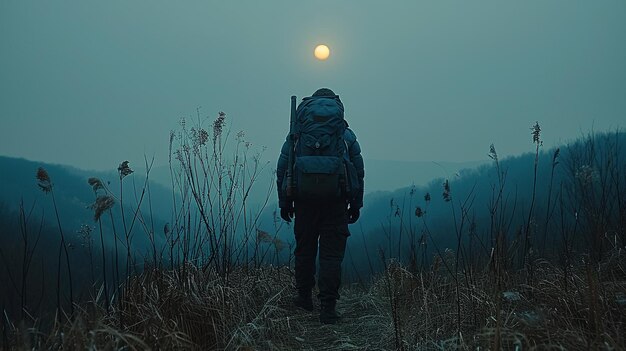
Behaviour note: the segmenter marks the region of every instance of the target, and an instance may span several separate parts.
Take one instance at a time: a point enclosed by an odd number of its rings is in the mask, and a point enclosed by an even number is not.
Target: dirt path
[[[324,325],[319,322],[319,305],[316,300],[314,312],[308,312],[291,305],[286,298],[282,307],[287,311],[289,322],[289,335],[280,336],[273,346],[279,349],[310,350],[386,350],[393,349],[393,339],[391,321],[385,311],[380,311],[367,294],[354,290],[345,290],[337,305],[337,310],[342,317],[338,324],[332,325]]]

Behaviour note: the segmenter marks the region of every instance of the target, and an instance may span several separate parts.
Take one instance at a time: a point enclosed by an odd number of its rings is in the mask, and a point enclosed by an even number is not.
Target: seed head
[[[490,150],[488,155],[492,160],[497,161],[498,161],[498,157],[494,144],[491,144],[490,146]]]
[[[120,179],[122,179],[127,176],[133,173],[134,172],[129,166],[129,161],[125,160],[127,161],[123,161],[118,167],[118,171]]]
[[[208,133],[205,129],[201,128],[198,132],[198,144],[201,145],[205,145],[208,140]]]
[[[420,206],[416,207],[415,211],[415,215],[418,217],[422,217],[424,214],[424,213]]]
[[[39,167],[36,174],[36,179],[38,180],[38,184],[37,184],[41,189],[43,191],[46,193],[52,191],[52,185],[51,180],[48,173],[44,168],[40,167]]]
[[[92,186],[94,193],[98,193],[96,192],[101,189],[105,189],[105,188],[102,182],[99,178],[94,177],[90,177],[88,180],[88,184]]]
[[[559,164],[558,158],[560,154],[560,148],[557,148],[554,153],[553,155],[553,159],[552,161],[553,167]]]
[[[208,140],[208,132],[204,129],[202,128],[198,129],[192,128],[191,131],[191,135],[193,146],[194,153],[198,153],[199,147],[204,146]]]
[[[94,210],[94,221],[98,221],[103,213],[108,210],[112,208],[115,203],[114,198],[109,195],[101,195],[96,198],[95,202],[88,207]]]
[[[243,130],[239,130],[241,131],[237,132],[236,137],[239,141],[244,141],[245,137],[245,132]]]
[[[540,144],[541,144],[540,135],[541,129],[538,123],[537,121],[533,127],[531,127],[531,133],[533,137],[533,143]]]
[[[443,197],[444,201],[448,202],[451,201],[451,194],[449,182],[450,181],[446,180],[443,185],[444,189],[443,193]]]
[[[216,141],[221,135],[223,131],[223,127],[225,123],[225,119],[226,115],[224,112],[218,112],[218,117],[214,120],[213,125],[213,142],[215,143]]]

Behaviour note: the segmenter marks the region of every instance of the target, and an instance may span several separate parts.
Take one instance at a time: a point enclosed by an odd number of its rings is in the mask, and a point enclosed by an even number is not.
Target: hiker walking
[[[290,222],[295,215],[294,231],[296,240],[295,257],[295,273],[297,296],[294,300],[295,305],[309,311],[313,311],[312,290],[315,285],[316,259],[319,246],[318,297],[320,301],[320,321],[325,324],[335,324],[339,318],[335,307],[341,280],[341,267],[349,234],[348,225],[358,221],[363,200],[364,167],[360,146],[353,131],[349,129],[344,117],[344,108],[339,96],[329,89],[321,88],[311,96],[303,98],[301,103],[295,109],[295,97],[292,97],[292,110],[290,133],[283,145],[277,165],[277,184],[281,219]]]

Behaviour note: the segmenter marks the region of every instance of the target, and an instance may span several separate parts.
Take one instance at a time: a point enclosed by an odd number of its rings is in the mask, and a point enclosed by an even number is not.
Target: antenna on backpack
[[[297,137],[295,131],[296,107],[296,100],[297,98],[294,94],[291,98],[290,130],[289,135],[289,155],[287,172],[286,177],[287,184],[286,193],[288,200],[291,201],[294,199],[295,187],[293,173],[294,169],[295,155],[295,146]]]

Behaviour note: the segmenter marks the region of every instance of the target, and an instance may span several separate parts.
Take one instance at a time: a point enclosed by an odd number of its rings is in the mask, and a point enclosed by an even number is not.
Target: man
[[[283,220],[290,222],[295,215],[294,231],[296,240],[295,257],[295,276],[298,295],[294,300],[294,305],[309,311],[313,311],[312,290],[315,285],[316,257],[319,246],[319,270],[318,282],[320,306],[320,321],[325,324],[334,324],[340,319],[335,309],[341,278],[341,266],[344,256],[347,238],[350,234],[347,227],[358,220],[363,200],[364,166],[360,147],[355,135],[343,118],[343,105],[337,95],[331,89],[323,88],[318,90],[310,97],[304,98],[298,109],[294,132],[298,139],[295,145],[288,139],[283,145],[277,166],[277,183],[279,198],[280,214]],[[329,192],[322,187],[334,184],[323,177],[310,181],[306,181],[307,174],[297,173],[306,168],[316,168],[302,166],[305,159],[320,155],[323,148],[336,147],[341,157],[321,157],[332,160],[338,159],[342,162],[340,167],[344,170],[338,182],[337,196],[324,197],[306,196],[304,189],[299,189],[291,199],[287,195],[287,173],[290,151],[295,154],[294,182],[297,187],[311,186],[318,187],[308,191],[309,194]],[[319,106],[331,116],[321,116],[324,112],[318,112],[307,120],[306,114]],[[327,134],[306,133],[319,125],[327,127]],[[339,118],[336,132],[328,127],[333,118]],[[333,134],[343,134],[341,139],[333,145]],[[307,152],[302,150],[308,144],[312,150]],[[315,163],[319,169],[320,161]]]

